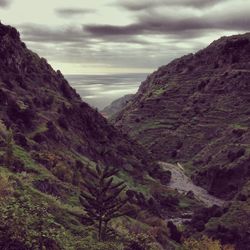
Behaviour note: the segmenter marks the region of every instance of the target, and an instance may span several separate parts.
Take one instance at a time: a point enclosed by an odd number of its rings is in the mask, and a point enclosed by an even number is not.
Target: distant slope
[[[128,94],[130,95],[126,95],[114,101],[108,106],[104,108],[101,112],[105,117],[109,118],[121,111],[130,101],[135,96],[132,94]]]

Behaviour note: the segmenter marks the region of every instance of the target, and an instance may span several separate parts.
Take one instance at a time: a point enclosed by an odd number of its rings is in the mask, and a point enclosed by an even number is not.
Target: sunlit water
[[[113,100],[117,99],[127,94],[132,94],[136,92],[141,82],[145,80],[147,75],[145,74],[115,74],[111,75],[66,75],[66,78],[69,82],[73,88],[75,88],[85,102],[89,103],[91,106],[96,107],[101,110],[106,106],[110,104]]]

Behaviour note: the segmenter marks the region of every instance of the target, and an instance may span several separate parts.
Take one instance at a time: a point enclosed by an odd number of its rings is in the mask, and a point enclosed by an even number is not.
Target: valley
[[[137,93],[120,99],[107,108],[109,120],[84,101],[59,70],[55,71],[46,60],[30,50],[21,39],[18,31],[11,26],[0,24],[0,223],[0,249],[13,250],[165,250],[201,250],[205,246],[209,249],[223,250],[227,249],[248,250],[250,245],[250,96],[250,34],[223,37],[202,50],[175,60],[153,72],[140,86]]]

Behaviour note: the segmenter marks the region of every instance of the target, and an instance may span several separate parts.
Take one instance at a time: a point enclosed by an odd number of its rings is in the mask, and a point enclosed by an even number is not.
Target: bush
[[[19,102],[12,100],[10,102],[9,100],[7,112],[9,119],[17,123],[23,123],[23,125],[27,128],[31,128],[33,125],[33,120],[35,117],[35,110],[31,107],[29,107],[22,102],[21,101]]]
[[[124,248],[124,250],[159,250],[161,249],[152,236],[144,233],[140,233],[138,234],[132,233],[127,236]]]
[[[60,116],[58,119],[58,122],[59,126],[67,130],[68,130],[68,125],[65,117],[64,116]]]
[[[183,245],[181,248],[181,250],[234,250],[234,247],[230,245],[224,245],[226,246],[221,245],[220,241],[218,240],[214,240],[205,236],[204,236],[200,239],[195,239],[191,238],[184,241]]]
[[[14,134],[14,140],[16,143],[18,145],[22,147],[27,148],[29,147],[28,142],[25,136],[26,135],[24,135],[21,133],[16,133],[18,134]]]
[[[73,174],[69,167],[68,167],[61,162],[60,164],[60,162],[56,164],[55,167],[51,170],[54,175],[61,180],[67,182],[72,182]]]
[[[236,151],[231,151],[231,150],[229,151],[227,156],[230,161],[232,162],[239,158],[245,154],[245,150],[246,149],[242,148]]]
[[[5,197],[10,195],[13,191],[13,188],[8,178],[8,177],[0,175],[0,199],[6,198]]]

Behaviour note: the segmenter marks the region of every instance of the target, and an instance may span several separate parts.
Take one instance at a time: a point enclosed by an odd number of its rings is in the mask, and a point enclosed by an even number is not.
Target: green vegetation
[[[221,241],[211,239],[206,236],[204,236],[200,239],[196,239],[192,238],[187,239],[183,244],[183,246],[178,249],[182,250],[234,250],[234,247],[231,245],[223,245],[219,242]]]
[[[125,181],[128,188],[142,193],[146,196],[148,196],[150,193],[150,185],[143,184],[138,181],[137,181],[130,175],[125,171],[119,171],[118,175],[119,176],[114,178],[118,181]],[[143,181],[144,179],[144,182],[150,179],[150,177],[148,176],[144,176]]]
[[[127,199],[122,199],[120,196],[121,192],[126,188],[123,181],[115,184],[114,185],[112,176],[116,175],[118,172],[118,170],[114,168],[104,167],[101,168],[97,163],[95,172],[88,168],[87,171],[89,177],[84,179],[84,185],[88,192],[82,192],[81,194],[80,201],[86,212],[89,219],[98,222],[98,237],[99,241],[105,239],[108,224],[112,219],[125,215],[121,212],[121,208],[126,205]]]
[[[7,167],[10,168],[12,166],[14,158],[13,160],[13,133],[11,129],[10,128],[7,132],[5,142],[6,142],[4,158],[4,161]]]
[[[82,210],[79,197],[83,187],[83,182],[87,177],[86,173],[82,173],[81,164],[77,171],[78,177],[78,185],[74,185],[70,182],[66,182],[55,175],[53,171],[42,166],[31,158],[31,154],[21,147],[13,143],[13,158],[19,162],[23,167],[19,169],[9,168],[3,163],[0,167],[0,223],[4,229],[4,233],[0,234],[0,248],[12,247],[12,249],[20,250],[41,249],[57,249],[68,250],[82,249],[99,250],[108,249],[121,250],[134,244],[143,244],[144,240],[138,234],[137,229],[140,225],[141,230],[139,234],[142,234],[151,240],[146,243],[147,249],[160,249],[155,237],[151,236],[147,233],[152,227],[151,222],[144,221],[149,215],[140,212],[140,208],[136,205],[128,205],[120,212],[120,208],[125,204],[123,199],[118,195],[114,201],[118,202],[114,208],[119,210],[109,217],[105,218],[110,220],[110,224],[107,231],[109,236],[104,242],[99,242],[96,232],[98,228],[91,220],[87,220],[86,213]],[[109,188],[115,187],[122,188],[121,181],[123,180],[128,182],[130,187],[149,195],[151,191],[147,186],[149,182],[156,181],[149,177],[144,179],[147,183],[143,184],[136,183],[124,170],[119,175],[116,171]],[[131,210],[139,214],[136,219],[119,217],[112,220],[112,218],[119,216],[125,211]],[[55,162],[55,157],[53,153],[39,155],[45,159],[49,159],[50,162]],[[84,157],[84,168],[89,165],[92,172],[94,170],[93,166],[88,164]],[[120,230],[116,227],[119,223],[125,230]],[[78,159],[82,159],[77,154],[73,154]],[[133,223],[126,224],[125,221],[133,221]],[[2,148],[3,155],[6,148]],[[164,238],[169,237],[165,234]],[[85,186],[85,190],[89,191]]]

